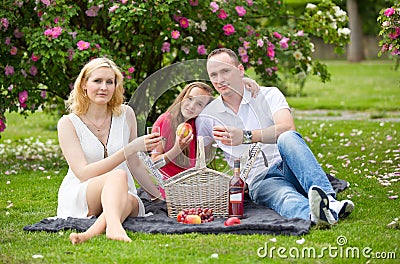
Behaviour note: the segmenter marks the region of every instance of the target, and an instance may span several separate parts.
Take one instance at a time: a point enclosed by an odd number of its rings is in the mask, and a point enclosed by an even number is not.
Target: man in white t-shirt
[[[260,92],[256,98],[252,98],[250,94],[244,87],[242,79],[244,75],[244,67],[239,62],[237,55],[231,49],[221,48],[213,51],[208,55],[207,70],[211,81],[215,89],[219,92],[220,96],[206,107],[196,120],[197,134],[204,137],[204,141],[206,145],[215,140],[224,153],[228,163],[232,168],[234,159],[238,159],[247,150],[250,143],[261,142],[264,156],[260,154],[257,158],[246,181],[251,199],[255,202],[269,207],[284,217],[310,220],[314,223],[336,224],[339,218],[345,217],[354,210],[354,205],[350,200],[336,201],[336,195],[327,177],[311,151],[295,128],[290,108],[283,95],[276,87],[260,87]]]

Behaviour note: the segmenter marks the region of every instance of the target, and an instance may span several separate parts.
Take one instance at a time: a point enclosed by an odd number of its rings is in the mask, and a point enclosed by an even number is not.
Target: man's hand
[[[243,130],[232,126],[214,126],[213,131],[213,133],[214,139],[220,141],[222,144],[227,145],[234,146],[241,145],[243,140]]]

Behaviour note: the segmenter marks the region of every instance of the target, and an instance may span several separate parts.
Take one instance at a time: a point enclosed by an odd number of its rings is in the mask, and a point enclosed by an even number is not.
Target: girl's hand
[[[260,90],[260,88],[256,81],[250,78],[245,77],[242,79],[245,85],[245,88],[250,91],[253,98],[256,98]]]
[[[175,143],[176,147],[177,145],[181,151],[189,146],[190,142],[193,140],[194,136],[192,132],[193,131],[188,131],[188,134],[185,138],[184,134],[186,133],[186,129],[184,128],[183,127],[182,133],[176,136]]]

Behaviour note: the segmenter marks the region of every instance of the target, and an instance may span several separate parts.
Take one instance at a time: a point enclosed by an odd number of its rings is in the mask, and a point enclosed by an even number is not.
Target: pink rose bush
[[[248,68],[253,68],[264,84],[277,84],[282,81],[278,76],[306,76],[310,74],[317,74],[323,82],[329,79],[329,73],[324,65],[312,59],[313,46],[311,42],[311,34],[320,37],[326,42],[342,47],[349,41],[349,30],[345,28],[348,21],[346,13],[329,1],[307,8],[305,14],[296,21],[301,21],[293,29],[292,22],[280,19],[287,12],[280,1],[263,0],[213,1],[181,0],[161,1],[157,0],[137,1],[118,0],[112,1],[93,0],[71,1],[56,1],[52,0],[26,1],[4,0],[3,3],[7,8],[0,10],[0,83],[0,132],[5,129],[6,121],[4,113],[8,111],[15,111],[26,114],[41,108],[63,113],[65,100],[73,87],[73,83],[83,64],[96,57],[106,56],[114,60],[123,71],[125,95],[128,100],[139,84],[160,68],[176,62],[197,59],[205,59],[210,51],[218,47],[228,47],[237,52],[242,63]],[[160,100],[156,107],[169,106],[174,98],[170,96]],[[395,9],[385,12],[385,16],[391,17],[399,14]],[[260,18],[267,17],[271,24],[260,25]],[[396,40],[398,32],[394,30],[388,37]],[[30,10],[22,15],[21,10]]]
[[[399,66],[400,50],[400,2],[391,7],[381,10],[377,21],[380,25],[380,30],[379,34],[382,38],[379,44],[381,48],[379,52],[379,56],[383,55],[383,54],[387,53],[395,59],[396,63],[396,70]]]

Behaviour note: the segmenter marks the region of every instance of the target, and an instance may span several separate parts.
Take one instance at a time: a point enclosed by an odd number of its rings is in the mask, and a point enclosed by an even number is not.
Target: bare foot
[[[69,237],[70,240],[73,245],[77,244],[82,243],[88,240],[84,234],[85,233],[71,233]]]
[[[126,232],[121,225],[121,229],[119,230],[110,230],[108,227],[106,231],[106,236],[108,239],[121,241],[128,242],[132,242],[132,241],[128,236],[126,233]]]

